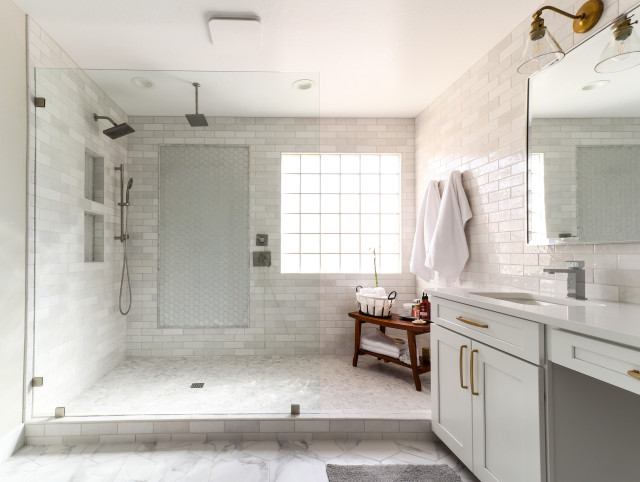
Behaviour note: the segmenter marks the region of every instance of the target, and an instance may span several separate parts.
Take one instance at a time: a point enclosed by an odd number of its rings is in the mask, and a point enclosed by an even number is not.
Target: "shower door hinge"
[[[35,97],[34,99],[34,103],[35,107],[42,108],[46,107],[46,99],[43,97]]]
[[[43,385],[43,377],[33,377],[32,380],[32,387],[42,387]]]

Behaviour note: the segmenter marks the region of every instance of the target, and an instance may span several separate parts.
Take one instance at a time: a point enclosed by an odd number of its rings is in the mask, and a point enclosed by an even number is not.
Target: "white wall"
[[[566,293],[566,275],[549,275],[542,272],[545,266],[564,266],[564,260],[576,259],[586,261],[587,297],[640,304],[640,244],[561,246],[529,246],[526,242],[526,77],[516,71],[531,20],[523,11],[523,21],[512,33],[487,53],[416,118],[417,202],[421,201],[428,180],[443,179],[453,168],[463,171],[463,181],[474,216],[466,229],[471,255],[459,282],[461,286],[487,289],[516,288]],[[549,12],[545,17],[546,24],[565,50],[589,37],[593,32],[581,35],[573,33],[570,20]],[[637,0],[604,0],[605,10],[596,31],[636,4]],[[553,4],[558,8],[575,11],[582,2],[563,0]],[[447,285],[444,280],[432,284]]]
[[[27,124],[26,53],[25,14],[11,2],[0,2],[0,101],[0,164],[2,172],[0,179],[0,274],[0,405],[0,461],[4,455],[1,440],[20,425],[22,420],[25,305],[26,232]]]

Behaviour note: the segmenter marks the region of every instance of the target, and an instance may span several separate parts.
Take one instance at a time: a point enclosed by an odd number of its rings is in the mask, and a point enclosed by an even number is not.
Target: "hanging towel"
[[[412,255],[410,263],[410,271],[426,281],[430,281],[434,276],[433,270],[426,265],[427,253],[430,246],[438,217],[441,202],[438,181],[430,181],[427,187],[418,218],[414,240]]]
[[[427,266],[449,280],[453,281],[458,279],[467,261],[469,254],[464,228],[468,220],[473,216],[462,185],[461,175],[459,171],[451,171],[443,195],[441,208],[427,255]]]

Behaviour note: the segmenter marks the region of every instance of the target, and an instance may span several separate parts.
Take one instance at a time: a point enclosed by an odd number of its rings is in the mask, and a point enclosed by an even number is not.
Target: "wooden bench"
[[[392,314],[390,318],[380,318],[374,317],[357,312],[351,312],[347,315],[355,320],[355,344],[353,362],[353,366],[356,367],[359,355],[370,355],[382,360],[393,363],[412,369],[416,390],[421,391],[422,389],[419,375],[430,371],[430,365],[422,366],[418,365],[418,360],[416,344],[416,335],[430,333],[430,323],[422,325],[414,324],[412,322],[403,320],[396,314]],[[387,327],[406,331],[411,364],[407,364],[396,358],[374,352],[360,348],[361,334],[361,327],[362,323],[369,323],[380,326],[383,333]]]

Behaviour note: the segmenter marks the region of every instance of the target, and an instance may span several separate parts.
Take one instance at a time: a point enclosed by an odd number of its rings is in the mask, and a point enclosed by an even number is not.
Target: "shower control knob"
[[[267,246],[268,244],[268,235],[266,234],[257,234],[256,237],[256,246]]]
[[[271,266],[271,251],[254,251],[253,254],[253,267],[267,267]]]

